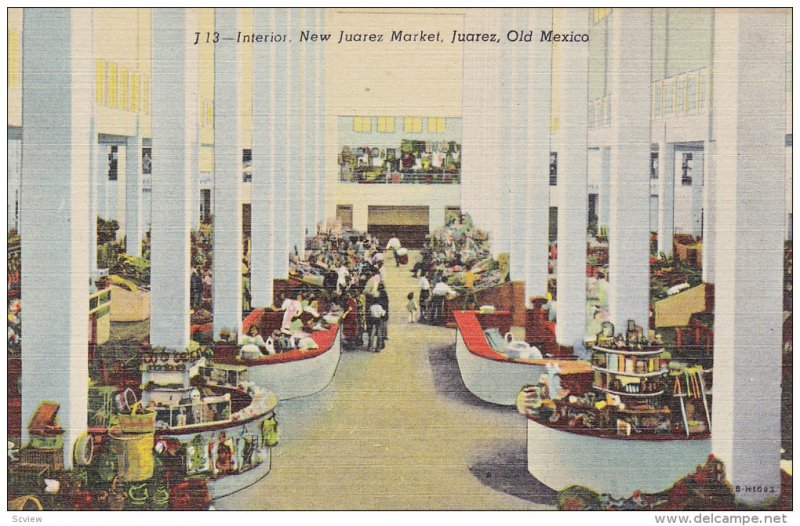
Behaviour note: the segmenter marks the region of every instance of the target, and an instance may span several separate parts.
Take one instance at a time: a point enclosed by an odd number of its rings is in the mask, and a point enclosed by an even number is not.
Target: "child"
[[[417,315],[418,307],[414,299],[414,293],[412,290],[407,297],[408,301],[407,305],[407,309],[409,313],[409,319],[410,323],[415,323],[417,320]]]

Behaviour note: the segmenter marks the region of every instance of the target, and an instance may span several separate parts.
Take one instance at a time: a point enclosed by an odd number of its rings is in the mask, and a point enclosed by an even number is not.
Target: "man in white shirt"
[[[420,291],[419,299],[420,311],[420,322],[427,317],[427,313],[429,302],[431,295],[431,287],[430,283],[427,278],[425,270],[423,270],[419,281]]]
[[[386,312],[382,305],[378,303],[374,303],[369,309],[369,316],[367,320],[369,337],[368,350],[375,352],[379,352],[384,346],[382,339],[384,319]]]
[[[431,322],[435,324],[440,324],[444,308],[445,297],[457,295],[457,292],[447,285],[444,281],[440,281],[434,286],[432,294],[433,296],[431,307],[432,312],[431,315]]]
[[[399,268],[399,261],[397,251],[402,246],[400,241],[395,235],[387,242],[386,251],[391,250],[396,264]]]
[[[347,286],[350,275],[349,271],[344,263],[342,262],[336,271],[338,276],[337,281],[337,293],[341,293]]]

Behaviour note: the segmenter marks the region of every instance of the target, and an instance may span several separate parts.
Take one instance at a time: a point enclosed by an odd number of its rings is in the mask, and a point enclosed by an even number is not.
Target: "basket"
[[[38,498],[32,495],[27,495],[20,497],[8,500],[8,510],[13,511],[43,511],[43,507]]]
[[[117,459],[117,473],[121,480],[128,482],[140,482],[152,478],[154,470],[154,456],[153,452],[154,442],[154,432],[144,433],[124,434],[119,428],[111,428],[108,433],[111,440],[111,450]]]
[[[49,469],[56,470],[64,469],[63,448],[55,449],[42,449],[31,446],[27,446],[20,449],[20,463],[30,465],[46,465]]]
[[[30,445],[32,448],[41,449],[49,449],[54,450],[63,448],[64,438],[63,432],[58,434],[49,434],[37,435],[31,434],[30,437],[31,438]]]
[[[123,434],[152,434],[154,430],[156,414],[156,411],[147,411],[141,406],[141,402],[136,402],[131,408],[131,414],[119,413],[119,427]]]
[[[48,475],[50,471],[50,467],[45,464],[18,464],[9,466],[8,470],[9,476],[9,493],[24,494],[41,494],[45,485],[44,480]]]

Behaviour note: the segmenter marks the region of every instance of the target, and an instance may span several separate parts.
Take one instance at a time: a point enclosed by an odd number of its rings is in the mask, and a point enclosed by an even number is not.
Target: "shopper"
[[[383,331],[382,325],[383,325],[386,312],[380,304],[380,303],[375,302],[370,308],[368,319],[369,332],[368,350],[372,352],[378,352],[383,349],[383,342],[381,339],[381,335]]]
[[[407,309],[409,313],[409,323],[416,323],[418,310],[418,307],[414,299],[414,291],[408,293],[407,300]]]
[[[423,270],[419,281],[420,291],[420,317],[426,319],[428,318],[428,308],[431,295],[431,285],[427,278],[427,272]]]
[[[386,250],[391,250],[397,267],[401,266],[400,265],[397,250],[401,247],[401,243],[399,239],[394,234],[387,243]]]
[[[202,279],[199,274],[197,268],[192,268],[190,283],[191,305],[194,310],[200,307],[202,301],[203,289],[203,284]]]
[[[445,299],[449,296],[453,296],[457,294],[444,280],[439,280],[433,288],[432,294],[431,317],[431,322],[436,325],[441,325]]]
[[[383,322],[381,328],[381,339],[382,345],[388,338],[388,325],[390,308],[389,307],[389,299],[387,291],[385,286],[383,282],[379,286],[379,295],[377,302],[384,309],[385,313],[383,317]]]

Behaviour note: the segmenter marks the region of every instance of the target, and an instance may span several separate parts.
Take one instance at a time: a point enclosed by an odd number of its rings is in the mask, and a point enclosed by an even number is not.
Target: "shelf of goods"
[[[339,324],[331,324],[326,330],[311,332],[310,337],[317,345],[316,349],[305,350],[295,349],[290,351],[253,359],[239,357],[239,345],[218,345],[215,354],[215,362],[221,364],[247,366],[250,380],[257,385],[276,394],[279,400],[287,400],[311,395],[321,391],[329,385],[337,369],[341,354]],[[261,335],[268,335],[281,326],[284,311],[273,311],[262,309],[256,309],[243,322],[243,330],[245,334],[254,326],[258,327]]]
[[[271,447],[277,443],[277,424],[274,413],[278,398],[274,394],[250,381],[246,367],[211,363],[193,347],[181,352],[168,352],[156,349],[143,354],[142,375],[142,404],[147,412],[154,414],[155,444],[172,442],[182,455],[182,463],[185,477],[204,476],[208,481],[208,490],[213,500],[247,487],[267,475],[271,466]]]
[[[480,399],[491,403],[510,406],[514,405],[520,390],[524,385],[539,382],[543,375],[559,374],[563,387],[578,390],[585,390],[591,387],[592,371],[588,363],[576,360],[562,359],[514,359],[492,348],[484,332],[484,328],[496,328],[503,334],[509,331],[511,326],[511,314],[506,311],[500,311],[493,314],[481,314],[477,311],[454,311],[453,315],[457,324],[456,347],[456,356],[462,378],[468,390]]]
[[[710,371],[672,361],[661,341],[649,341],[643,336],[641,328],[629,323],[626,336],[614,336],[613,326],[606,321],[596,341],[589,343],[593,351],[591,365],[594,378],[591,389],[584,391],[571,390],[568,397],[551,399],[540,386],[525,386],[517,401],[518,409],[527,417],[528,435],[528,470],[537,480],[558,491],[575,484],[618,497],[629,497],[634,491],[655,492],[670,486],[704,462],[710,452],[710,415],[708,395],[702,375]]]

